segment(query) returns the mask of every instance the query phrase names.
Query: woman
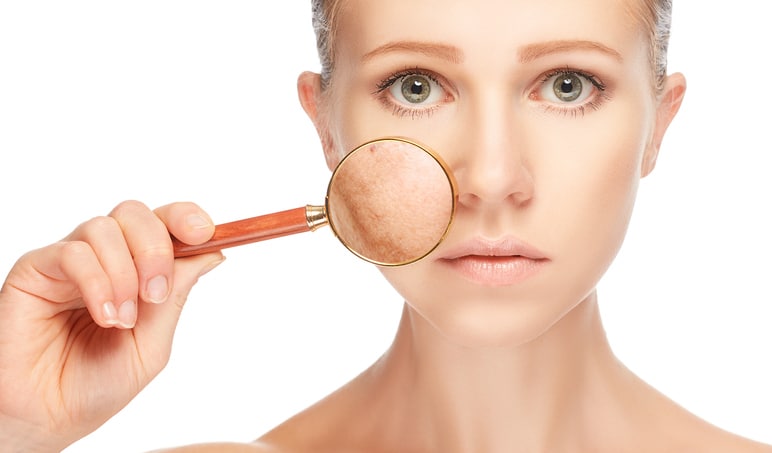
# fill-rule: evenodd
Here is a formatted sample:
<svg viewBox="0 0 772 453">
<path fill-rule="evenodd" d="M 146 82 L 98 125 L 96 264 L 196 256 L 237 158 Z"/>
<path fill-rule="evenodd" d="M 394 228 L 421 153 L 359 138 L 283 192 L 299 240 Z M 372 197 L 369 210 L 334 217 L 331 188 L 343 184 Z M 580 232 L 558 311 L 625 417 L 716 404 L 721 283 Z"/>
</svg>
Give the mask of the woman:
<svg viewBox="0 0 772 453">
<path fill-rule="evenodd" d="M 435 148 L 449 164 L 459 183 L 459 205 L 451 234 L 431 256 L 411 266 L 380 270 L 407 302 L 393 346 L 377 363 L 337 392 L 263 436 L 256 444 L 189 447 L 194 451 L 771 451 L 706 424 L 657 393 L 618 363 L 608 345 L 600 321 L 594 288 L 618 251 L 628 224 L 639 179 L 652 171 L 664 133 L 680 105 L 686 87 L 682 75 L 664 75 L 664 27 L 641 2 L 592 1 L 575 10 L 571 2 L 478 2 L 349 2 L 322 12 L 332 32 L 321 55 L 331 57 L 322 75 L 303 73 L 298 84 L 301 102 L 319 132 L 331 169 L 348 149 L 374 136 L 393 135 L 411 136 Z M 213 230 L 210 218 L 191 203 L 170 205 L 151 212 L 138 203 L 122 203 L 107 217 L 83 223 L 66 240 L 24 256 L 12 271 L 2 293 L 0 319 L 6 319 L 0 343 L 15 345 L 2 350 L 3 384 L 4 435 L 23 451 L 59 449 L 96 427 L 134 396 L 163 366 L 182 302 L 196 279 L 223 260 L 219 253 L 173 262 L 168 255 L 168 231 L 190 244 L 206 240 Z M 20 342 L 28 332 L 45 332 Z"/>
</svg>

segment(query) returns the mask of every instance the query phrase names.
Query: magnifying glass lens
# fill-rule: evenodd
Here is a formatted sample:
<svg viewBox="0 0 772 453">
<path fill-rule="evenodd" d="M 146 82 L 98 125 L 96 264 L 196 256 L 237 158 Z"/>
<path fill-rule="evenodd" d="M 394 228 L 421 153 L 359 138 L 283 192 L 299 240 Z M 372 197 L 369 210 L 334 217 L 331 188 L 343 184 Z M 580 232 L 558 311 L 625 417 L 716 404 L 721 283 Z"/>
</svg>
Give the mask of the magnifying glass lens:
<svg viewBox="0 0 772 453">
<path fill-rule="evenodd" d="M 369 142 L 355 149 L 344 158 L 333 173 L 328 188 L 326 203 L 328 221 L 340 241 L 355 254 L 366 260 L 380 265 L 393 266 L 411 263 L 429 254 L 442 240 L 450 227 L 455 206 L 455 183 L 439 157 L 415 143 L 400 139 L 384 139 Z"/>
</svg>

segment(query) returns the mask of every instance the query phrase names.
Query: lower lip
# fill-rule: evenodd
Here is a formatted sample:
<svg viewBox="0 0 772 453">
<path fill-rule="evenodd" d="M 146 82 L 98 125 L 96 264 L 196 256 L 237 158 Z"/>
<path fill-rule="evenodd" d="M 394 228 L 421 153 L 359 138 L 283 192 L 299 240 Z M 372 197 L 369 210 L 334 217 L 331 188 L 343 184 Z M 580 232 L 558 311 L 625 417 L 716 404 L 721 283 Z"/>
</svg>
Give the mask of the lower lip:
<svg viewBox="0 0 772 453">
<path fill-rule="evenodd" d="M 471 255 L 442 261 L 466 279 L 478 284 L 486 286 L 508 286 L 522 282 L 538 273 L 547 260 L 543 259 L 535 259 L 519 256 L 488 256 Z"/>
</svg>

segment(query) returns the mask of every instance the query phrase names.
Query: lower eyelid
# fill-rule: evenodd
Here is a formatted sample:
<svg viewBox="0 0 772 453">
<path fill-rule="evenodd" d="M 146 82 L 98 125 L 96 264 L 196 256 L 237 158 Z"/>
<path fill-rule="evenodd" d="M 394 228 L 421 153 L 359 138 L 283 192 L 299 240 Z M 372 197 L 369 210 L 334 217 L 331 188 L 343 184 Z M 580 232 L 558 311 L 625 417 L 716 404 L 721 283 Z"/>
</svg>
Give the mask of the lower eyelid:
<svg viewBox="0 0 772 453">
<path fill-rule="evenodd" d="M 606 102 L 610 100 L 610 97 L 605 95 L 601 92 L 599 96 L 591 98 L 584 102 L 576 105 L 551 103 L 546 104 L 542 103 L 541 106 L 547 113 L 553 113 L 565 115 L 571 115 L 572 117 L 583 116 L 588 113 L 588 109 L 592 111 L 600 110 Z"/>
<path fill-rule="evenodd" d="M 393 115 L 399 117 L 411 117 L 411 119 L 418 119 L 433 114 L 436 110 L 440 108 L 442 104 L 436 103 L 426 107 L 418 108 L 411 108 L 389 100 L 381 96 L 378 99 L 384 108 L 390 110 Z"/>
<path fill-rule="evenodd" d="M 440 101 L 435 102 L 429 105 L 412 107 L 406 104 L 399 102 L 393 98 L 389 91 L 390 85 L 384 89 L 374 93 L 376 99 L 380 102 L 383 107 L 391 111 L 395 116 L 404 117 L 409 116 L 413 119 L 417 119 L 426 115 L 430 115 L 440 108 L 444 105 L 453 101 L 455 99 L 443 88 L 445 94 L 444 98 Z"/>
</svg>

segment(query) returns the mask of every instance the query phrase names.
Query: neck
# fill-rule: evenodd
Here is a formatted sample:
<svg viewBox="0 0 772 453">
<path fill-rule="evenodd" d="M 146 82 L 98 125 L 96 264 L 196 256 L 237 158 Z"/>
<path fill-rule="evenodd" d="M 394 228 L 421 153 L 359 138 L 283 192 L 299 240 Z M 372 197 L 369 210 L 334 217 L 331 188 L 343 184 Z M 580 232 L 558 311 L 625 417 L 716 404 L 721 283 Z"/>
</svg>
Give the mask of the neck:
<svg viewBox="0 0 772 453">
<path fill-rule="evenodd" d="M 417 439 L 443 439 L 441 444 L 416 445 L 416 449 L 447 452 L 460 451 L 513 452 L 513 446 L 521 446 L 524 451 L 564 451 L 563 438 L 572 445 L 595 430 L 592 426 L 581 426 L 580 419 L 599 423 L 613 412 L 610 408 L 619 395 L 610 396 L 611 389 L 620 388 L 620 382 L 631 375 L 613 357 L 602 326 L 594 293 L 540 337 L 523 345 L 488 348 L 465 347 L 453 344 L 407 305 L 394 343 L 389 351 L 369 372 L 376 386 L 384 390 L 381 401 L 397 433 Z M 587 418 L 589 410 L 599 413 Z"/>
</svg>

